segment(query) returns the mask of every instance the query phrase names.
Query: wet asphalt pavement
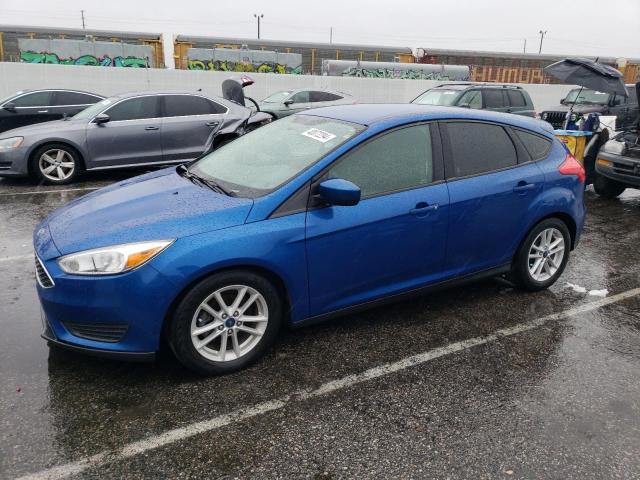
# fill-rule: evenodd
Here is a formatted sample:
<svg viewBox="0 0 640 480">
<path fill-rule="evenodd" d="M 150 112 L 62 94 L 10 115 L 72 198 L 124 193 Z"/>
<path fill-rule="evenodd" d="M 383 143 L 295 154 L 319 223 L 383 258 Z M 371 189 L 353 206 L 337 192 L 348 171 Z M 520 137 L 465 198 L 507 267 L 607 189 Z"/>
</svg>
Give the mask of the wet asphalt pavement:
<svg viewBox="0 0 640 480">
<path fill-rule="evenodd" d="M 32 474 L 76 478 L 442 478 L 621 479 L 640 478 L 640 291 L 640 229 L 640 194 L 628 190 L 619 201 L 606 201 L 587 191 L 588 218 L 582 240 L 560 281 L 548 291 L 534 294 L 520 292 L 499 281 L 485 281 L 294 331 L 284 331 L 274 350 L 250 369 L 224 377 L 202 379 L 179 367 L 169 352 L 162 352 L 155 364 L 135 364 L 101 360 L 48 348 L 39 336 L 41 328 L 33 269 L 31 234 L 36 223 L 54 209 L 88 191 L 133 174 L 128 172 L 91 177 L 69 187 L 37 187 L 25 182 L 0 180 L 0 479 Z M 587 292 L 608 289 L 606 300 Z M 416 365 L 402 360 L 422 353 Z M 369 370 L 371 379 L 352 376 Z M 586 288 L 587 293 L 578 292 L 566 283 Z M 591 302 L 604 303 L 572 313 Z M 192 428 L 210 420 L 197 434 Z"/>
</svg>

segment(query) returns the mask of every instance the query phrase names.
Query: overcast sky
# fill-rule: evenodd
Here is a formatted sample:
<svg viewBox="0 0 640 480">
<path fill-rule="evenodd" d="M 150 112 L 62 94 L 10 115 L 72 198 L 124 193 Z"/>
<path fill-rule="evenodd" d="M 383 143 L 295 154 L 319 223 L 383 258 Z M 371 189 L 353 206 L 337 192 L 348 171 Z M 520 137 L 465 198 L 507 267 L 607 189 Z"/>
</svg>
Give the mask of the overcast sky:
<svg viewBox="0 0 640 480">
<path fill-rule="evenodd" d="M 526 37 L 528 53 L 538 52 L 540 30 L 547 30 L 542 53 L 551 53 L 636 58 L 640 58 L 640 0 L 389 0 L 376 2 L 359 0 L 286 1 L 266 0 L 127 0 L 0 0 L 0 24 L 7 24 L 80 28 L 81 24 L 81 10 L 85 10 L 86 28 L 125 31 L 163 32 L 167 48 L 171 43 L 174 34 L 182 34 L 255 38 L 258 31 L 253 13 L 263 13 L 261 36 L 266 39 L 328 42 L 332 26 L 334 43 L 354 43 L 397 46 L 522 52 Z"/>
</svg>

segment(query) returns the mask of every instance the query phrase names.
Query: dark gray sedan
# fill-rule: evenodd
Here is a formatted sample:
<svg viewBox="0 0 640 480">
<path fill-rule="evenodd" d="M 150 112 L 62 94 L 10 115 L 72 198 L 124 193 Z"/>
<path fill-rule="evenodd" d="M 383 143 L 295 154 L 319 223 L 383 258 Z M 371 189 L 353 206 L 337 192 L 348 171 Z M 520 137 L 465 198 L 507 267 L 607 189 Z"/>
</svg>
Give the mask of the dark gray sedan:
<svg viewBox="0 0 640 480">
<path fill-rule="evenodd" d="M 0 135 L 0 176 L 23 177 L 30 176 L 44 183 L 63 184 L 72 182 L 81 171 L 188 162 L 196 158 L 219 142 L 225 141 L 271 120 L 271 116 L 221 98 L 213 99 L 198 93 L 152 93 L 147 92 L 114 96 L 101 101 L 70 118 L 6 131 Z"/>
</svg>

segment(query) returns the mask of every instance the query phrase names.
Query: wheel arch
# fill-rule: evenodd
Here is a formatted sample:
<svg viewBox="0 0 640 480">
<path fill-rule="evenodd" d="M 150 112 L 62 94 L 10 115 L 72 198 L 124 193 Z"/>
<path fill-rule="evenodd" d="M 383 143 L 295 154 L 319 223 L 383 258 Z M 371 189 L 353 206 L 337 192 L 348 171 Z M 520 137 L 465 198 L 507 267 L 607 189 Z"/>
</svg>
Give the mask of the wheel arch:
<svg viewBox="0 0 640 480">
<path fill-rule="evenodd" d="M 76 152 L 79 158 L 81 169 L 86 169 L 86 165 L 85 156 L 80 147 L 73 142 L 62 139 L 46 139 L 32 145 L 28 153 L 28 173 L 31 177 L 34 173 L 33 169 L 34 167 L 35 153 L 44 146 L 51 144 L 51 145 L 58 144 L 67 146 Z"/>
<path fill-rule="evenodd" d="M 575 248 L 576 237 L 577 233 L 577 225 L 573 218 L 565 212 L 557 211 L 558 212 L 549 213 L 542 217 L 537 219 L 535 223 L 531 224 L 519 242 L 512 261 L 515 261 L 517 254 L 520 250 L 524 242 L 531 231 L 533 229 L 539 224 L 545 220 L 555 218 L 563 222 L 568 228 L 571 239 L 571 251 Z"/>
<path fill-rule="evenodd" d="M 261 266 L 250 264 L 238 264 L 220 268 L 205 272 L 193 279 L 181 289 L 171 302 L 163 320 L 162 331 L 163 336 L 166 336 L 169 327 L 174 313 L 177 307 L 182 300 L 193 287 L 203 280 L 211 276 L 224 272 L 237 271 L 250 272 L 261 276 L 271 282 L 276 288 L 281 299 L 283 308 L 284 319 L 284 323 L 290 325 L 291 323 L 290 314 L 291 302 L 289 293 L 285 283 L 281 276 L 272 270 Z"/>
</svg>

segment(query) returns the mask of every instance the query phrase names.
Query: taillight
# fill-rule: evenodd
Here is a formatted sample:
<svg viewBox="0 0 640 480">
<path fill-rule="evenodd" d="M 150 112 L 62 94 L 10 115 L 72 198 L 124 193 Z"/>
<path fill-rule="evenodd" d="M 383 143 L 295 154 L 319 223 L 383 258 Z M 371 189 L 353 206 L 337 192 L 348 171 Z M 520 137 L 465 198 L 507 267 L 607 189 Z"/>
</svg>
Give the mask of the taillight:
<svg viewBox="0 0 640 480">
<path fill-rule="evenodd" d="M 560 174 L 567 175 L 573 175 L 577 176 L 581 183 L 585 183 L 586 179 L 586 173 L 584 167 L 577 161 L 573 155 L 568 154 L 564 162 L 559 166 L 558 170 Z"/>
</svg>

